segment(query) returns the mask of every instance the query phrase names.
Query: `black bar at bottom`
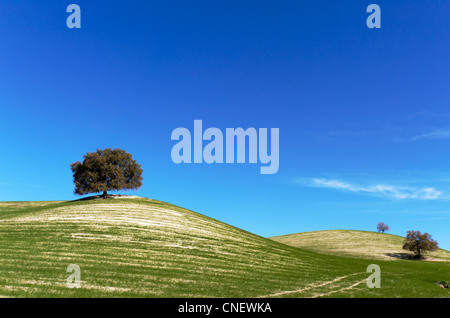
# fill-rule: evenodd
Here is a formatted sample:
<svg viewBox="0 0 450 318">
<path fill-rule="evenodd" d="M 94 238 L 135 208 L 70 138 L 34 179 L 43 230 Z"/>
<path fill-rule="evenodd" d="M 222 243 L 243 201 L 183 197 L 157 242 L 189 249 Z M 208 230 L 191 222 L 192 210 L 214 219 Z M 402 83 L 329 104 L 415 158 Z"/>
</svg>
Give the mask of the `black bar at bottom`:
<svg viewBox="0 0 450 318">
<path fill-rule="evenodd" d="M 397 309 L 399 314 L 410 308 L 426 308 L 428 313 L 435 310 L 442 311 L 450 305 L 450 299 L 417 299 L 413 298 L 403 299 L 382 298 L 370 299 L 338 299 L 334 298 L 320 299 L 313 299 L 293 298 L 283 299 L 221 298 L 172 298 L 126 299 L 105 298 L 95 299 L 50 299 L 35 298 L 31 299 L 0 299 L 1 310 L 12 309 L 15 314 L 29 310 L 34 313 L 40 311 L 46 312 L 51 311 L 57 312 L 61 310 L 65 313 L 83 314 L 87 312 L 91 315 L 98 313 L 103 315 L 108 314 L 123 315 L 127 318 L 137 312 L 148 317 L 169 315 L 201 317 L 231 317 L 236 315 L 245 316 L 292 315 L 299 317 L 306 315 L 306 313 L 335 314 L 339 312 L 348 313 L 371 313 L 388 310 L 391 316 Z"/>
</svg>

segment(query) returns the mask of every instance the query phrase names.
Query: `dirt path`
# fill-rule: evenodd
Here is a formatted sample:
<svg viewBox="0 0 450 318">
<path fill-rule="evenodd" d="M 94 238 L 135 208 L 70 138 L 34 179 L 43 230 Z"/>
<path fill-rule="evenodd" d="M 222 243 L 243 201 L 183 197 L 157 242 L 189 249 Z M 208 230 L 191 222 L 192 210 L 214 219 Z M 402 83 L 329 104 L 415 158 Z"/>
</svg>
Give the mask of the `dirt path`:
<svg viewBox="0 0 450 318">
<path fill-rule="evenodd" d="M 303 292 L 309 290 L 326 286 L 337 282 L 352 276 L 359 275 L 363 274 L 361 273 L 353 273 L 355 274 L 351 274 L 344 276 L 339 277 L 333 280 L 320 283 L 310 284 L 303 288 L 295 290 L 289 291 L 285 291 L 272 294 L 268 295 L 260 296 L 260 298 L 275 297 L 276 297 L 288 294 L 302 293 Z M 360 284 L 362 282 L 358 282 L 358 283 L 349 287 L 353 288 L 355 286 Z M 342 290 L 349 289 L 351 288 L 347 287 L 342 289 Z M 335 292 L 330 292 L 332 293 L 337 292 L 339 291 L 333 291 Z M 320 297 L 320 295 L 316 297 Z M 365 278 L 364 283 L 366 280 Z M 325 295 L 327 294 L 322 294 Z"/>
</svg>

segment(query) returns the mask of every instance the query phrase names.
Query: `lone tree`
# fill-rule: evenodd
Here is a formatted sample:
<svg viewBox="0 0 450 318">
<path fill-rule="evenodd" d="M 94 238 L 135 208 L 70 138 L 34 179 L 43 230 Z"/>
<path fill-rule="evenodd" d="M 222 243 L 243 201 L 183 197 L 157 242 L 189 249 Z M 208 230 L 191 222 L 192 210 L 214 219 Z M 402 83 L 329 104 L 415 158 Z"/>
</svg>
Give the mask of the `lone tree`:
<svg viewBox="0 0 450 318">
<path fill-rule="evenodd" d="M 423 253 L 434 251 L 438 249 L 438 243 L 432 239 L 430 234 L 426 233 L 423 234 L 419 231 L 408 231 L 403 245 L 403 249 L 413 251 L 417 258 L 421 258 Z"/>
<path fill-rule="evenodd" d="M 142 186 L 142 172 L 141 165 L 136 162 L 132 157 L 132 155 L 121 149 L 116 149 L 106 148 L 106 149 L 88 153 L 84 155 L 84 159 L 82 163 L 78 161 L 70 165 L 73 173 L 75 188 L 75 194 L 82 195 L 86 194 L 103 192 L 103 198 L 106 198 L 108 195 L 107 191 L 114 191 L 136 189 Z"/>
<path fill-rule="evenodd" d="M 389 231 L 390 229 L 390 227 L 386 224 L 383 222 L 379 222 L 377 225 L 377 231 L 380 232 L 384 233 L 385 231 Z"/>
</svg>

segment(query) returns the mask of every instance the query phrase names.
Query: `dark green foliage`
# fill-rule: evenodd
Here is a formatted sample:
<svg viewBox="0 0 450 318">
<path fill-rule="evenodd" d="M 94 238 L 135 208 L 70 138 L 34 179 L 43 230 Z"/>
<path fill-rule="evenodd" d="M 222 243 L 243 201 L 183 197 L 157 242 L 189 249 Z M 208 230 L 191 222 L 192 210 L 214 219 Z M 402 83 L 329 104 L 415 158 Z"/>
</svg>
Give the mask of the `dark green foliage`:
<svg viewBox="0 0 450 318">
<path fill-rule="evenodd" d="M 423 234 L 419 231 L 408 231 L 403 245 L 403 249 L 404 249 L 414 252 L 417 258 L 421 258 L 423 253 L 430 251 L 436 251 L 438 248 L 438 243 L 432 239 L 430 234 L 426 233 Z"/>
<path fill-rule="evenodd" d="M 75 194 L 81 195 L 93 193 L 103 192 L 103 196 L 107 198 L 107 191 L 117 191 L 122 190 L 137 189 L 142 186 L 142 172 L 141 165 L 136 162 L 129 153 L 121 149 L 116 149 L 106 148 L 106 149 L 88 153 L 85 155 L 82 164 L 78 161 L 71 164 L 75 186 Z"/>
<path fill-rule="evenodd" d="M 440 281 L 442 282 L 438 282 L 438 285 L 442 287 L 447 289 L 450 288 L 450 282 L 444 281 Z"/>
</svg>

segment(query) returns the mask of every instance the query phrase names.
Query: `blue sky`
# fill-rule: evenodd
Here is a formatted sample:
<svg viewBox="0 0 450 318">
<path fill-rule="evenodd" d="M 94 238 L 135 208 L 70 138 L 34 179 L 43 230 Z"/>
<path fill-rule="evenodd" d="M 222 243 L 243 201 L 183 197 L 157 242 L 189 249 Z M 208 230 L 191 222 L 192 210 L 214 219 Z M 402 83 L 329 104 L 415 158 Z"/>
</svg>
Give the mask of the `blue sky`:
<svg viewBox="0 0 450 318">
<path fill-rule="evenodd" d="M 450 52 L 449 3 L 444 1 L 148 1 L 42 1 L 0 0 L 0 201 L 75 199 L 70 164 L 88 152 L 116 146 L 129 151 L 144 169 L 144 186 L 136 194 L 177 204 L 263 236 L 271 236 L 306 231 L 336 229 L 373 230 L 381 220 L 391 226 L 391 233 L 404 236 L 407 230 L 429 231 L 443 248 L 450 249 L 450 101 Z M 174 164 L 171 159 L 171 132 L 178 127 L 193 129 L 194 119 L 202 119 L 204 128 L 280 128 L 280 168 L 276 175 L 260 175 L 259 164 Z M 371 2 L 381 6 L 382 29 L 368 29 L 366 8 Z M 66 8 L 71 2 L 81 6 L 81 29 L 68 29 Z"/>
</svg>

